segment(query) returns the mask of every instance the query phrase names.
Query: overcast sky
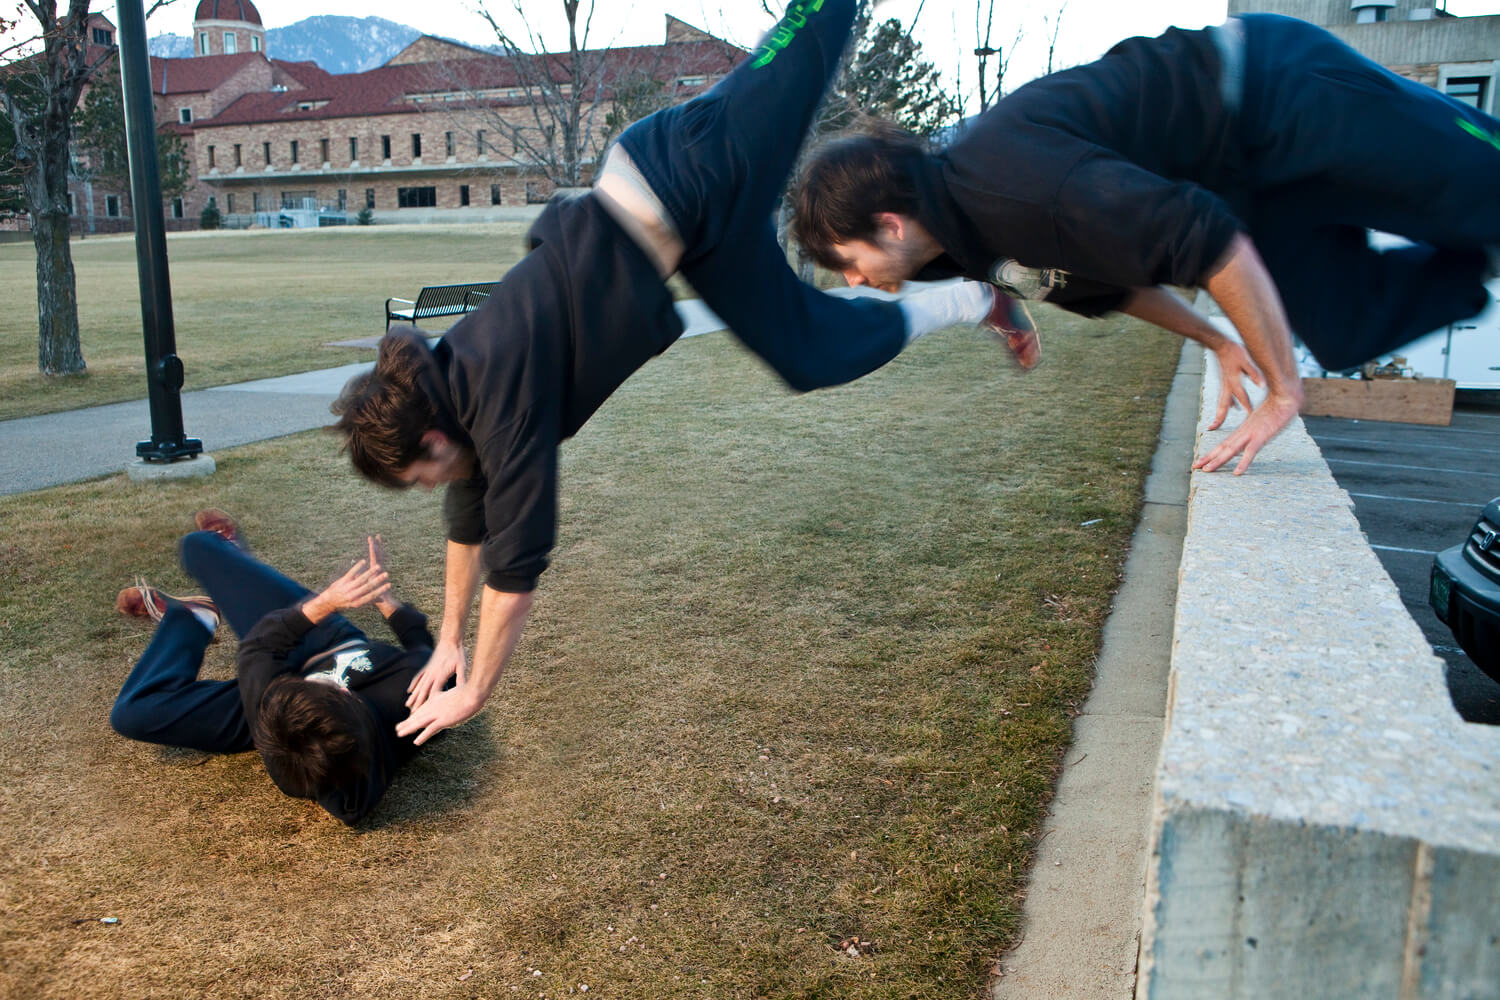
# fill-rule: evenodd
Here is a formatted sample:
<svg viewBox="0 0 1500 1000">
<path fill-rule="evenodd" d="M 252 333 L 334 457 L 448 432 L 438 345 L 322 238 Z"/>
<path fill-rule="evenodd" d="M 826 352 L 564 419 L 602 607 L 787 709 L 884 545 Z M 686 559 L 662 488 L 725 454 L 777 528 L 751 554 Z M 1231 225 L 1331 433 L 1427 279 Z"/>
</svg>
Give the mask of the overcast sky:
<svg viewBox="0 0 1500 1000">
<path fill-rule="evenodd" d="M 1092 60 L 1121 38 L 1140 34 L 1155 35 L 1169 26 L 1198 27 L 1224 21 L 1227 0 L 1067 0 L 1058 20 L 1062 0 L 994 0 L 994 25 L 989 44 L 1010 50 L 1018 29 L 1022 32 L 1006 81 L 1007 90 L 1045 71 L 1053 24 L 1060 22 L 1054 64 L 1058 68 Z M 612 44 L 648 44 L 660 42 L 667 13 L 749 48 L 773 22 L 758 0 L 599 0 L 589 39 L 591 48 Z M 394 0 L 254 0 L 267 28 L 283 26 L 316 14 L 383 17 L 426 32 L 478 43 L 492 41 L 492 32 L 475 14 L 474 0 L 432 0 L 419 4 Z M 975 87 L 976 5 L 990 0 L 887 0 L 876 8 L 877 17 L 899 17 L 906 25 L 917 15 L 916 37 L 923 45 L 924 56 L 937 65 L 950 89 L 958 82 L 966 93 Z M 524 7 L 548 47 L 567 48 L 559 0 L 525 0 Z M 196 0 L 177 0 L 151 17 L 147 33 L 189 34 Z M 1500 0 L 1448 0 L 1448 9 L 1457 16 L 1500 14 Z M 492 0 L 491 10 L 518 34 L 524 30 L 510 0 Z M 113 19 L 113 3 L 96 7 Z M 783 1 L 770 0 L 771 9 L 780 11 Z"/>
</svg>

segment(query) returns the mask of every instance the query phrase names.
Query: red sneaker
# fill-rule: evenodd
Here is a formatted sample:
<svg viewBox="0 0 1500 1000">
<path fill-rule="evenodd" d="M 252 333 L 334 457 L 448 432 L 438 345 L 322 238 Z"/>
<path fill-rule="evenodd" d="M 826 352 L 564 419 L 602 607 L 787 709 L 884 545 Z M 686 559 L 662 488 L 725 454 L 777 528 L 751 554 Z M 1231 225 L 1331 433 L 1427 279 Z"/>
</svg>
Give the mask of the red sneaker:
<svg viewBox="0 0 1500 1000">
<path fill-rule="evenodd" d="M 195 513 L 194 522 L 197 530 L 212 532 L 218 534 L 242 550 L 246 547 L 235 520 L 225 512 L 216 508 L 206 508 Z"/>
<path fill-rule="evenodd" d="M 158 623 L 163 618 L 170 603 L 177 603 L 196 610 L 206 611 L 214 618 L 216 626 L 222 623 L 222 615 L 209 597 L 199 595 L 180 597 L 169 595 L 151 586 L 144 579 L 138 578 L 135 585 L 123 589 L 117 594 L 116 609 L 128 617 L 148 619 Z"/>
<path fill-rule="evenodd" d="M 1032 370 L 1041 360 L 1041 349 L 1039 333 L 1031 316 L 1024 303 L 996 289 L 994 307 L 981 325 L 1005 343 L 1019 366 L 1024 370 Z"/>
</svg>

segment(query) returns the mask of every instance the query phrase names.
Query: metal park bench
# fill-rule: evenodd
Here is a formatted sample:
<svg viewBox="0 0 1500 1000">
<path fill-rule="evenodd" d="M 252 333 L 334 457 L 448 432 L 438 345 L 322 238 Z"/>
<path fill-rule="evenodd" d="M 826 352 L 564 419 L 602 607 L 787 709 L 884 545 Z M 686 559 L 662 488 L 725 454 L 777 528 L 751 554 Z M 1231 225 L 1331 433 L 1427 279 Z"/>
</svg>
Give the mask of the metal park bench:
<svg viewBox="0 0 1500 1000">
<path fill-rule="evenodd" d="M 461 314 L 476 308 L 486 300 L 497 282 L 476 282 L 423 287 L 416 299 L 388 298 L 385 305 L 386 317 L 385 326 L 387 333 L 393 320 L 405 321 L 414 324 L 420 319 Z"/>
</svg>

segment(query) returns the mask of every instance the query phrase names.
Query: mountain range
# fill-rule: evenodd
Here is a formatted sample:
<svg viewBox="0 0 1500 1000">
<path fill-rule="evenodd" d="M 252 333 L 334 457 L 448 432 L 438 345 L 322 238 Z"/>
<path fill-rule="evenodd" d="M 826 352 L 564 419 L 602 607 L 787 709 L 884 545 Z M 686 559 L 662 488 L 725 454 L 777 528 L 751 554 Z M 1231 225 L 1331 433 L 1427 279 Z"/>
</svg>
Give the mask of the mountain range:
<svg viewBox="0 0 1500 1000">
<path fill-rule="evenodd" d="M 326 15 L 310 17 L 285 27 L 267 29 L 266 34 L 267 56 L 291 62 L 312 61 L 331 74 L 361 72 L 382 65 L 421 34 L 419 29 L 378 17 L 356 17 Z M 148 41 L 150 55 L 169 58 L 182 58 L 193 56 L 193 38 L 181 35 L 159 34 Z"/>
</svg>

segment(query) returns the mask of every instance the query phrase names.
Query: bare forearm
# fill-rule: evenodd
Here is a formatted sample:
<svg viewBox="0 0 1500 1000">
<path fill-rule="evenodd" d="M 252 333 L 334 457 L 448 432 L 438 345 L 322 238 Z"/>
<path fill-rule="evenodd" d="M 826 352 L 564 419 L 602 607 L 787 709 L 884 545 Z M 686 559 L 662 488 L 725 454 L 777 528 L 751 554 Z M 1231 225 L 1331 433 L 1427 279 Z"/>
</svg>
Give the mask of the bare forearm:
<svg viewBox="0 0 1500 1000">
<path fill-rule="evenodd" d="M 479 705 L 486 701 L 503 672 L 520 638 L 533 603 L 533 594 L 501 592 L 487 586 L 483 589 L 479 624 L 472 663 L 466 685 Z"/>
<path fill-rule="evenodd" d="M 1289 324 L 1274 283 L 1249 238 L 1240 233 L 1234 240 L 1204 285 L 1239 332 L 1249 353 L 1266 377 L 1268 393 L 1300 404 L 1302 392 L 1296 369 Z"/>
<path fill-rule="evenodd" d="M 1136 288 L 1121 308 L 1122 312 L 1183 336 L 1211 349 L 1216 349 L 1227 339 L 1208 319 L 1170 290 L 1159 286 Z"/>
<path fill-rule="evenodd" d="M 467 620 L 479 582 L 482 569 L 480 546 L 459 544 L 450 540 L 446 543 L 445 564 L 445 592 L 443 617 L 438 640 L 461 644 Z"/>
</svg>

